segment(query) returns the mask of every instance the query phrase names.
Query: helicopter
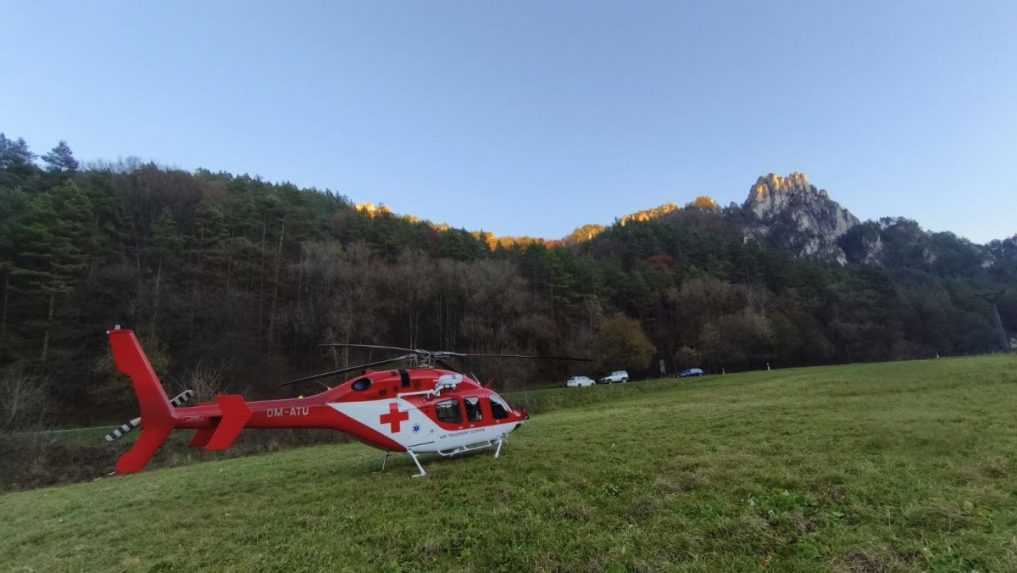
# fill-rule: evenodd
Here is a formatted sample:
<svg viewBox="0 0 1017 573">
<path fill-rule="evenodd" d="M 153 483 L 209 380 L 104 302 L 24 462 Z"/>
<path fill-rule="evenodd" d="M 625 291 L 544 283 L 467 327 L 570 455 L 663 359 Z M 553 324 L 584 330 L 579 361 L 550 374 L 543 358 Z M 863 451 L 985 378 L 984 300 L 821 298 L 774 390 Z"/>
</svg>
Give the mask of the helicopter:
<svg viewBox="0 0 1017 573">
<path fill-rule="evenodd" d="M 142 414 L 105 436 L 110 443 L 140 426 L 141 432 L 129 451 L 120 456 L 115 467 L 119 475 L 141 472 L 174 430 L 196 430 L 188 446 L 216 452 L 228 449 L 244 429 L 279 429 L 322 428 L 340 431 L 365 444 L 383 450 L 382 471 L 392 453 L 406 453 L 419 470 L 413 477 L 428 475 L 418 457 L 427 453 L 448 457 L 493 448 L 494 458 L 498 458 L 510 434 L 529 419 L 528 411 L 511 407 L 498 393 L 450 366 L 447 360 L 490 357 L 590 361 L 586 358 L 508 354 L 476 354 L 363 344 L 323 344 L 327 346 L 402 352 L 399 356 L 286 381 L 282 387 L 315 381 L 325 389 L 315 395 L 251 402 L 236 394 L 219 394 L 214 401 L 187 406 L 194 392 L 186 391 L 170 400 L 133 331 L 117 327 L 107 332 L 117 370 L 130 378 Z M 365 372 L 331 388 L 320 380 L 360 371 Z M 406 361 L 410 368 L 367 370 Z"/>
</svg>

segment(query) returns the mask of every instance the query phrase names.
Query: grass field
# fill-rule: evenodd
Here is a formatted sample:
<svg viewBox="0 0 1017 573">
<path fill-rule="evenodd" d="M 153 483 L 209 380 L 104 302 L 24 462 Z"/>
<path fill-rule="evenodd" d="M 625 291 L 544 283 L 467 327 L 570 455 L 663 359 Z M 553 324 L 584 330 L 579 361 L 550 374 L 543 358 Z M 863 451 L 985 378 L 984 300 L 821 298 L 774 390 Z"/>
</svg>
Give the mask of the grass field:
<svg viewBox="0 0 1017 573">
<path fill-rule="evenodd" d="M 781 571 L 1017 571 L 1017 356 L 992 357 L 781 370 L 682 381 L 641 382 L 622 387 L 543 391 L 519 397 L 543 412 L 515 434 L 499 461 L 487 454 L 428 463 L 430 478 L 412 480 L 410 460 L 401 459 L 379 474 L 380 452 L 355 444 L 329 445 L 159 470 L 127 477 L 0 496 L 0 571 L 213 571 L 450 570 L 483 571 L 573 570 L 722 571 L 767 569 Z"/>
</svg>

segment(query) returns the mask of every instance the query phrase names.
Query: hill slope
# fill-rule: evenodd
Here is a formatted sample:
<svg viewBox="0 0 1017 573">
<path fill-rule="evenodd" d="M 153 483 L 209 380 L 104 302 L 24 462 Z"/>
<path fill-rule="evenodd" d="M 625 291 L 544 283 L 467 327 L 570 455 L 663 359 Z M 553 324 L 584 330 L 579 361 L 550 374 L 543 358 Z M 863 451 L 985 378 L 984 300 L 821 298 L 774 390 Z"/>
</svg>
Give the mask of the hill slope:
<svg viewBox="0 0 1017 573">
<path fill-rule="evenodd" d="M 843 366 L 750 373 L 685 382 L 661 381 L 575 391 L 554 390 L 518 397 L 537 406 L 580 404 L 537 416 L 514 436 L 501 460 L 485 455 L 429 464 L 429 479 L 411 480 L 409 461 L 401 460 L 378 474 L 379 453 L 358 445 L 323 446 L 0 496 L 0 569 L 48 571 L 81 570 L 151 571 L 328 570 L 599 570 L 622 567 L 649 570 L 754 570 L 765 565 L 777 570 L 1015 570 L 1017 555 L 1012 536 L 1017 517 L 1017 426 L 1012 419 L 1017 400 L 1017 359 L 1009 355 L 983 358 Z"/>
<path fill-rule="evenodd" d="M 474 373 L 504 389 L 562 380 L 575 373 L 601 375 L 620 367 L 642 376 L 691 367 L 730 372 L 751 369 L 980 354 L 1017 344 L 1017 243 L 1010 239 L 979 247 L 948 233 L 928 233 L 912 220 L 892 219 L 863 223 L 800 173 L 759 177 L 744 204 L 721 207 L 706 196 L 625 216 L 608 226 L 586 225 L 562 241 L 501 238 L 400 216 L 377 206 L 355 204 L 337 193 L 204 170 L 190 172 L 132 163 L 75 168 L 72 159 L 43 170 L 23 141 L 0 140 L 0 389 L 28 377 L 36 391 L 35 407 L 0 414 L 14 430 L 39 423 L 85 425 L 122 422 L 138 413 L 132 397 L 110 366 L 104 330 L 117 323 L 138 331 L 162 379 L 183 389 L 210 383 L 253 398 L 279 397 L 278 382 L 330 368 L 348 357 L 321 353 L 321 342 L 367 343 L 478 352 L 598 356 L 593 372 L 578 372 L 565 363 L 476 363 Z M 625 332 L 638 341 L 644 333 L 656 350 L 641 355 L 600 353 L 620 316 L 639 321 Z M 370 357 L 350 354 L 351 363 Z"/>
</svg>

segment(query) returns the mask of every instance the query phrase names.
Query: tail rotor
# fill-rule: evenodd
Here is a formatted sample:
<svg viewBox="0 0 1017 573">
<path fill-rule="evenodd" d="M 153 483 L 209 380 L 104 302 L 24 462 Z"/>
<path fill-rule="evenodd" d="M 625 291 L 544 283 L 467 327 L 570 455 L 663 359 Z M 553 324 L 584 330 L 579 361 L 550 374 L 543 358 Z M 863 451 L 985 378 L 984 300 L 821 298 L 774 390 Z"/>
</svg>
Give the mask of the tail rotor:
<svg viewBox="0 0 1017 573">
<path fill-rule="evenodd" d="M 121 439 L 141 425 L 142 417 L 136 417 L 116 428 L 109 433 L 105 435 L 105 441 L 110 443 L 115 441 Z M 194 390 L 189 389 L 182 392 L 170 400 L 170 404 L 175 408 L 182 407 L 190 403 L 194 395 Z"/>
</svg>

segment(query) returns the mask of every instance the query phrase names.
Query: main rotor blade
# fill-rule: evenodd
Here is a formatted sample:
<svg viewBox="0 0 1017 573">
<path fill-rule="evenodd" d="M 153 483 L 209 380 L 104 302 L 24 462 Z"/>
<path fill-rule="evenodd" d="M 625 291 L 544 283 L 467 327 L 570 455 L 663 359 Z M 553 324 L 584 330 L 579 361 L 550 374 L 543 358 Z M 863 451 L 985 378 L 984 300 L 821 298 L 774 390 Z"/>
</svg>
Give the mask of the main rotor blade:
<svg viewBox="0 0 1017 573">
<path fill-rule="evenodd" d="M 318 346 L 325 347 L 355 348 L 399 351 L 412 353 L 416 355 L 427 355 L 435 357 L 476 358 L 512 358 L 546 360 L 559 360 L 589 362 L 593 359 L 582 357 L 533 355 L 487 353 L 464 353 L 452 351 L 434 351 L 392 346 L 349 343 L 326 343 Z"/>
<path fill-rule="evenodd" d="M 445 369 L 455 372 L 460 372 L 459 369 L 455 368 L 442 359 L 435 359 L 435 363 Z"/>
<path fill-rule="evenodd" d="M 280 386 L 287 386 L 303 382 L 311 381 L 348 372 L 359 370 L 391 363 L 412 358 L 414 358 L 415 354 L 408 354 L 397 357 L 365 364 L 328 371 L 292 380 L 281 384 Z"/>
<path fill-rule="evenodd" d="M 525 359 L 548 360 L 559 360 L 589 362 L 593 360 L 590 358 L 580 357 L 558 356 L 532 355 L 506 354 L 480 353 L 450 353 L 451 355 L 462 358 L 516 358 Z"/>
<path fill-rule="evenodd" d="M 419 350 L 410 348 L 380 345 L 345 343 L 326 343 L 318 346 L 323 347 L 358 348 L 364 349 L 387 350 L 418 353 L 426 352 Z"/>
</svg>

